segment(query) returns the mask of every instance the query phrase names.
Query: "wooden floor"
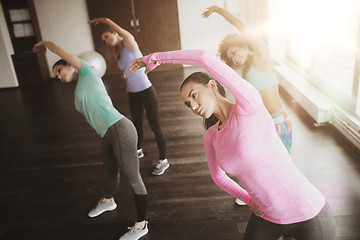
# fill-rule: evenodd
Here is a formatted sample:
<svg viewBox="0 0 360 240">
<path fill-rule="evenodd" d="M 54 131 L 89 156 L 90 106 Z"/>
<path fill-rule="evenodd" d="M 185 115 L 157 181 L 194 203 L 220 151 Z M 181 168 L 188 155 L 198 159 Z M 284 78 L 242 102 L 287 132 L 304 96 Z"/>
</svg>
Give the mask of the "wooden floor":
<svg viewBox="0 0 360 240">
<path fill-rule="evenodd" d="M 101 196 L 105 175 L 100 156 L 100 138 L 75 109 L 73 103 L 74 84 L 62 84 L 54 80 L 50 84 L 40 87 L 0 90 L 0 240 L 83 239 L 118 239 L 134 221 L 135 213 L 131 190 L 123 178 L 119 189 L 115 197 L 119 208 L 115 211 L 106 213 L 96 218 L 90 219 L 87 214 Z M 149 233 L 143 240 L 175 240 L 198 239 L 215 240 L 241 239 L 251 211 L 248 207 L 235 205 L 233 197 L 220 190 L 211 180 L 203 149 L 201 120 L 185 108 L 178 93 L 180 82 L 194 69 L 176 70 L 149 73 L 150 77 L 158 92 L 159 112 L 163 129 L 166 136 L 168 156 L 171 166 L 163 176 L 153 176 L 151 172 L 158 155 L 155 141 L 146 121 L 143 148 L 146 156 L 141 160 L 141 173 L 149 193 L 148 215 Z M 315 127 L 311 118 L 284 93 L 281 94 L 292 119 L 294 132 L 292 158 L 301 171 L 323 192 L 332 208 L 337 220 L 337 240 L 360 240 L 360 154 L 330 126 Z M 121 82 L 117 76 L 104 77 L 104 82 L 117 109 L 129 117 L 127 97 Z"/>
</svg>

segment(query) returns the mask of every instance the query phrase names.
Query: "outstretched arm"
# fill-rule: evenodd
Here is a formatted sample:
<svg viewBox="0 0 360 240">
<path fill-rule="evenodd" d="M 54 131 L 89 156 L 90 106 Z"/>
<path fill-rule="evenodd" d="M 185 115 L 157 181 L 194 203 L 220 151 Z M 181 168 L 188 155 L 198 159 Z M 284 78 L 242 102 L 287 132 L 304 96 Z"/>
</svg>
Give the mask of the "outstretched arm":
<svg viewBox="0 0 360 240">
<path fill-rule="evenodd" d="M 208 8 L 206 9 L 208 10 L 203 13 L 203 18 L 208 18 L 211 14 L 215 12 L 219 14 L 224 17 L 227 21 L 237 28 L 241 33 L 248 35 L 252 35 L 253 33 L 248 26 L 245 25 L 242 21 L 237 18 L 232 14 L 226 10 L 215 5 Z"/>
<path fill-rule="evenodd" d="M 215 12 L 219 14 L 224 17 L 227 21 L 237 28 L 243 35 L 250 39 L 254 46 L 260 50 L 260 52 L 265 51 L 267 51 L 267 47 L 265 43 L 260 39 L 258 35 L 254 32 L 244 23 L 242 21 L 226 10 L 215 5 L 210 7 L 203 13 L 203 18 L 208 18 L 211 14 Z"/>
<path fill-rule="evenodd" d="M 147 66 L 147 72 L 152 69 L 163 63 L 185 64 L 190 65 L 198 66 L 202 67 L 232 93 L 237 103 L 241 105 L 245 111 L 250 114 L 259 109 L 262 104 L 261 98 L 257 90 L 241 77 L 232 69 L 216 57 L 203 50 L 181 50 L 177 51 L 161 52 L 151 54 L 139 59 L 137 59 L 130 63 L 130 71 L 133 72 L 143 67 Z"/>
<path fill-rule="evenodd" d="M 249 28 L 241 21 L 229 12 L 224 9 L 214 5 L 210 7 L 203 13 L 203 18 L 208 18 L 211 14 L 215 12 L 221 15 L 222 16 L 229 22 L 234 26 L 241 32 L 245 34 L 249 33 L 251 32 Z"/>
<path fill-rule="evenodd" d="M 61 48 L 61 47 L 54 43 L 49 41 L 41 41 L 37 43 L 36 43 L 33 48 L 33 52 L 37 53 L 42 52 L 46 52 L 47 48 L 48 49 L 63 59 L 68 63 L 72 65 L 78 70 L 80 71 L 81 69 L 81 59 L 78 57 L 72 54 Z"/>
<path fill-rule="evenodd" d="M 120 37 L 124 39 L 123 40 L 125 47 L 131 50 L 139 50 L 138 44 L 137 43 L 133 35 L 129 32 L 123 28 L 118 25 L 110 19 L 108 18 L 95 18 L 89 21 L 90 24 L 98 25 L 96 24 L 100 23 L 105 24 L 119 34 Z"/>
</svg>

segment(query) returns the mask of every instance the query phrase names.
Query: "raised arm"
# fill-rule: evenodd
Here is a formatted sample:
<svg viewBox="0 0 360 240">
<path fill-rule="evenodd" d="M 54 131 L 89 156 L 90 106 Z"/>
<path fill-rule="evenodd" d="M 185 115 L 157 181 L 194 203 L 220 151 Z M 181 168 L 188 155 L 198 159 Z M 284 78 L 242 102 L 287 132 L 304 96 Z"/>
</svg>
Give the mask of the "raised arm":
<svg viewBox="0 0 360 240">
<path fill-rule="evenodd" d="M 40 52 L 46 52 L 47 48 L 48 49 L 63 59 L 68 63 L 72 65 L 78 70 L 80 71 L 81 69 L 81 59 L 78 57 L 72 54 L 61 48 L 61 47 L 54 43 L 49 41 L 41 41 L 36 44 L 35 44 L 33 48 L 33 52 L 37 53 Z"/>
<path fill-rule="evenodd" d="M 244 23 L 242 21 L 226 10 L 215 5 L 208 8 L 207 7 L 208 10 L 203 13 L 203 18 L 208 18 L 211 14 L 215 12 L 219 14 L 224 17 L 227 21 L 237 28 L 241 33 L 249 39 L 250 39 L 254 47 L 260 50 L 260 52 L 264 51 L 268 51 L 266 45 L 255 32 L 254 32 Z"/>
<path fill-rule="evenodd" d="M 224 9 L 214 5 L 210 7 L 203 13 L 203 18 L 208 18 L 211 14 L 215 12 L 221 15 L 222 16 L 230 23 L 234 26 L 241 32 L 245 34 L 246 34 L 251 32 L 249 28 L 242 22 L 237 18 L 229 12 Z"/>
<path fill-rule="evenodd" d="M 131 50 L 139 50 L 138 44 L 137 43 L 133 35 L 129 32 L 123 28 L 118 25 L 110 19 L 108 18 L 95 18 L 89 21 L 90 24 L 98 25 L 96 24 L 100 23 L 104 24 L 106 25 L 119 34 L 120 37 L 123 38 L 123 42 L 126 48 L 127 48 Z"/>
<path fill-rule="evenodd" d="M 130 63 L 130 71 L 134 72 L 138 69 L 147 66 L 147 73 L 149 69 L 153 69 L 157 66 L 163 63 L 185 64 L 203 67 L 206 71 L 227 88 L 233 95 L 237 103 L 243 107 L 248 113 L 253 113 L 262 106 L 262 100 L 257 90 L 241 77 L 233 70 L 219 59 L 203 50 L 181 50 L 177 51 L 161 52 L 151 54 L 143 57 L 142 59 L 137 59 Z"/>
</svg>

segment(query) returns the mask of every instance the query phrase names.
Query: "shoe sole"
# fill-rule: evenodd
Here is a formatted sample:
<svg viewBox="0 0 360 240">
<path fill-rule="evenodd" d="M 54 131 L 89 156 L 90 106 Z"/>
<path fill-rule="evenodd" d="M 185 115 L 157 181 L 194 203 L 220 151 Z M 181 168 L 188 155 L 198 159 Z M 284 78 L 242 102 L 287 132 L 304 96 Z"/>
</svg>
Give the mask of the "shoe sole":
<svg viewBox="0 0 360 240">
<path fill-rule="evenodd" d="M 157 173 L 153 171 L 152 174 L 158 176 L 163 174 L 170 166 L 170 164 L 168 164 L 167 167 L 164 168 L 161 172 Z"/>
<path fill-rule="evenodd" d="M 137 240 L 145 236 L 146 234 L 147 236 L 148 231 L 148 230 L 139 236 L 135 238 L 131 238 L 134 240 Z M 121 239 L 122 238 L 118 239 L 121 240 Z"/>
<path fill-rule="evenodd" d="M 143 234 L 136 239 L 137 240 L 143 237 L 143 236 L 147 235 L 148 231 L 148 228 Z"/>
<path fill-rule="evenodd" d="M 142 234 L 141 235 L 136 237 L 137 238 L 132 238 L 133 240 L 137 240 L 141 238 L 146 235 L 147 235 L 148 231 L 149 231 L 147 226 L 146 231 L 142 232 Z M 126 239 L 122 237 L 124 237 L 124 236 L 125 235 L 121 236 L 119 240 L 123 239 L 121 238 Z M 147 225 L 147 222 L 146 223 Z"/>
<path fill-rule="evenodd" d="M 244 202 L 239 203 L 235 198 L 235 203 L 239 206 L 243 206 L 248 205 Z M 241 200 L 240 199 L 240 201 L 241 201 Z"/>
<path fill-rule="evenodd" d="M 117 207 L 117 206 L 116 204 L 114 208 L 104 210 L 95 215 L 92 215 L 88 214 L 89 217 L 92 218 L 96 217 L 100 215 L 105 212 L 110 211 L 112 211 L 116 209 Z"/>
<path fill-rule="evenodd" d="M 138 157 L 139 159 L 144 157 L 144 154 L 140 155 L 138 155 Z"/>
</svg>

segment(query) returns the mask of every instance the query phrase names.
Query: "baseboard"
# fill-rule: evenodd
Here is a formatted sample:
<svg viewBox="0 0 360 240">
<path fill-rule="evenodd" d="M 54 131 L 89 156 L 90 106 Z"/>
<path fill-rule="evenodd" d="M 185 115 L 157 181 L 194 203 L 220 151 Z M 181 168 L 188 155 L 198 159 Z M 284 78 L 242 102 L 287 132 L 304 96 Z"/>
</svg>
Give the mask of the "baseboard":
<svg viewBox="0 0 360 240">
<path fill-rule="evenodd" d="M 284 65 L 277 65 L 275 68 L 279 77 L 279 83 L 287 93 L 288 92 L 295 101 L 302 106 L 305 111 L 314 119 L 317 124 L 327 123 L 331 124 L 352 143 L 360 150 L 360 120 L 352 116 L 344 111 L 339 107 L 330 103 L 328 98 L 319 91 L 292 69 Z"/>
<path fill-rule="evenodd" d="M 331 105 L 323 94 L 312 86 L 309 83 L 293 70 L 288 67 L 284 65 L 278 65 L 274 68 L 278 74 L 279 78 L 279 84 L 283 87 L 285 91 L 289 93 L 296 102 L 300 104 L 315 121 L 315 122 L 319 124 L 329 122 L 333 119 L 332 105 Z"/>
</svg>

